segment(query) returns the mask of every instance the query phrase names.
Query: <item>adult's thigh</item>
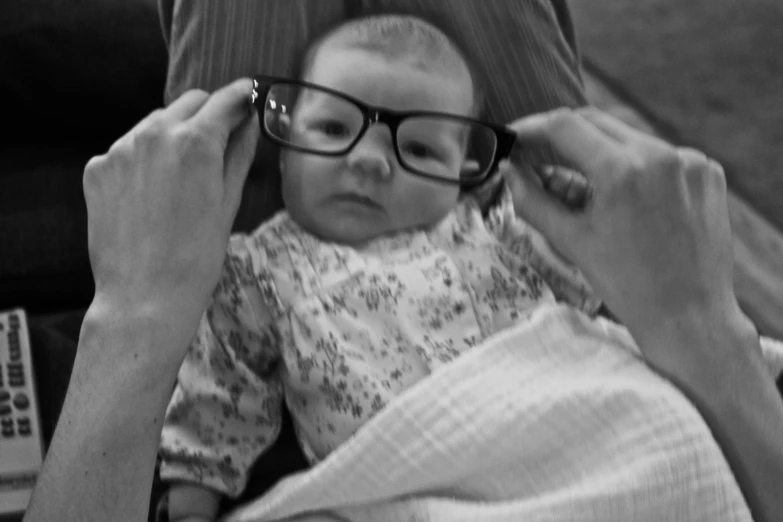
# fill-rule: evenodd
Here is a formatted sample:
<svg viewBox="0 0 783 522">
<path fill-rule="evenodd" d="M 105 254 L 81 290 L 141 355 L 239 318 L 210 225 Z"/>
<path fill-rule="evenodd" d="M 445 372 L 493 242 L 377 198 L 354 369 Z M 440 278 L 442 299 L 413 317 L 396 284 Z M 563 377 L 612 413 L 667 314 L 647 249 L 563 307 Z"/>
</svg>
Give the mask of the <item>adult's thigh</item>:
<svg viewBox="0 0 783 522">
<path fill-rule="evenodd" d="M 360 0 L 363 14 L 397 12 L 418 15 L 443 27 L 457 42 L 477 65 L 482 75 L 487 97 L 487 117 L 499 122 L 507 122 L 525 115 L 564 106 L 580 106 L 586 103 L 580 72 L 579 56 L 571 34 L 570 14 L 566 2 L 550 0 Z"/>
</svg>

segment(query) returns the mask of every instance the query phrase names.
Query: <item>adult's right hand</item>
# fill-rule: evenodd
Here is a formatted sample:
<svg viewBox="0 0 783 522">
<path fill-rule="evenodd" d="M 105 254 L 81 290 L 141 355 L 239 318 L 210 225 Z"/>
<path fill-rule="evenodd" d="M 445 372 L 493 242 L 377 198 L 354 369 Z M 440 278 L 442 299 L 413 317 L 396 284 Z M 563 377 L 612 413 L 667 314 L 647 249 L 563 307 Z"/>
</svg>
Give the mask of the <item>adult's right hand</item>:
<svg viewBox="0 0 783 522">
<path fill-rule="evenodd" d="M 96 286 L 94 305 L 140 310 L 156 309 L 189 328 L 200 316 L 219 277 L 232 224 L 240 202 L 242 188 L 254 154 L 258 137 L 258 124 L 250 105 L 251 79 L 241 79 L 210 95 L 200 90 L 188 91 L 166 108 L 153 112 L 113 145 L 107 154 L 93 158 L 86 167 L 83 184 L 88 213 L 88 239 L 90 260 Z"/>
</svg>

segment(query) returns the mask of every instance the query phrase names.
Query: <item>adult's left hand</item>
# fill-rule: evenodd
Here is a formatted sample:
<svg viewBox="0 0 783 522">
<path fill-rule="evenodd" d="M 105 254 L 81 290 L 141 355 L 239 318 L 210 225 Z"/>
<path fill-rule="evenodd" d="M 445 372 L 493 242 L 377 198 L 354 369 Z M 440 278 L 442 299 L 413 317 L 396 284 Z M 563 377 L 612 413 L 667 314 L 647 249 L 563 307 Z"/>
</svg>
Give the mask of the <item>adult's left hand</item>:
<svg viewBox="0 0 783 522">
<path fill-rule="evenodd" d="M 733 262 L 732 239 L 728 216 L 726 180 L 721 166 L 698 151 L 676 147 L 634 129 L 594 108 L 575 110 L 563 109 L 522 119 L 510 125 L 522 146 L 526 142 L 544 143 L 553 147 L 568 163 L 566 167 L 582 173 L 589 184 L 589 198 L 583 208 L 574 209 L 563 203 L 563 197 L 553 197 L 516 157 L 502 165 L 501 169 L 512 190 L 517 212 L 542 232 L 557 249 L 581 269 L 600 297 L 634 335 L 652 365 L 669 374 L 682 368 L 684 354 L 678 352 L 673 343 L 661 343 L 661 336 L 670 336 L 681 327 L 699 322 L 735 323 L 743 320 L 733 289 Z"/>
</svg>

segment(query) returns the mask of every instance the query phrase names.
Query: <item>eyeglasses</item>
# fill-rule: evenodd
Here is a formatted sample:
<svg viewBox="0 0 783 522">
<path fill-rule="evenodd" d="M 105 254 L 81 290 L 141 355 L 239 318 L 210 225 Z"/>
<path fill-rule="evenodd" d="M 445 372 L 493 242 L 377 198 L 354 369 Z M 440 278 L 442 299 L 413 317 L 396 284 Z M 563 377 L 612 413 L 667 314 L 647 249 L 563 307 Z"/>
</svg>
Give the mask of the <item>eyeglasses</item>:
<svg viewBox="0 0 783 522">
<path fill-rule="evenodd" d="M 341 92 L 311 83 L 267 76 L 255 76 L 251 101 L 259 112 L 262 131 L 271 141 L 290 149 L 312 154 L 337 157 L 349 153 L 373 124 L 382 123 L 389 127 L 396 156 L 401 166 L 413 174 L 438 181 L 466 186 L 475 186 L 487 179 L 501 161 L 509 156 L 516 138 L 514 133 L 502 126 L 463 116 L 431 111 L 397 111 L 371 106 Z"/>
</svg>

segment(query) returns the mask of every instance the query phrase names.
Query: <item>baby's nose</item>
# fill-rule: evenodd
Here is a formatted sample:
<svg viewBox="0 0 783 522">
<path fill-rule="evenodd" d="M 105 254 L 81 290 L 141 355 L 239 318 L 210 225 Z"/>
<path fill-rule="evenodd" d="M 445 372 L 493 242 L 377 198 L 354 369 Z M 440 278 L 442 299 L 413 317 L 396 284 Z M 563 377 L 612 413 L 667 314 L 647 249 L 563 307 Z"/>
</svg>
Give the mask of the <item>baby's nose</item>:
<svg viewBox="0 0 783 522">
<path fill-rule="evenodd" d="M 394 153 L 390 140 L 386 140 L 379 136 L 371 136 L 369 131 L 355 146 L 348 155 L 347 159 L 350 169 L 358 174 L 375 176 L 384 179 L 390 177 L 392 170 L 392 162 L 394 157 Z"/>
</svg>

